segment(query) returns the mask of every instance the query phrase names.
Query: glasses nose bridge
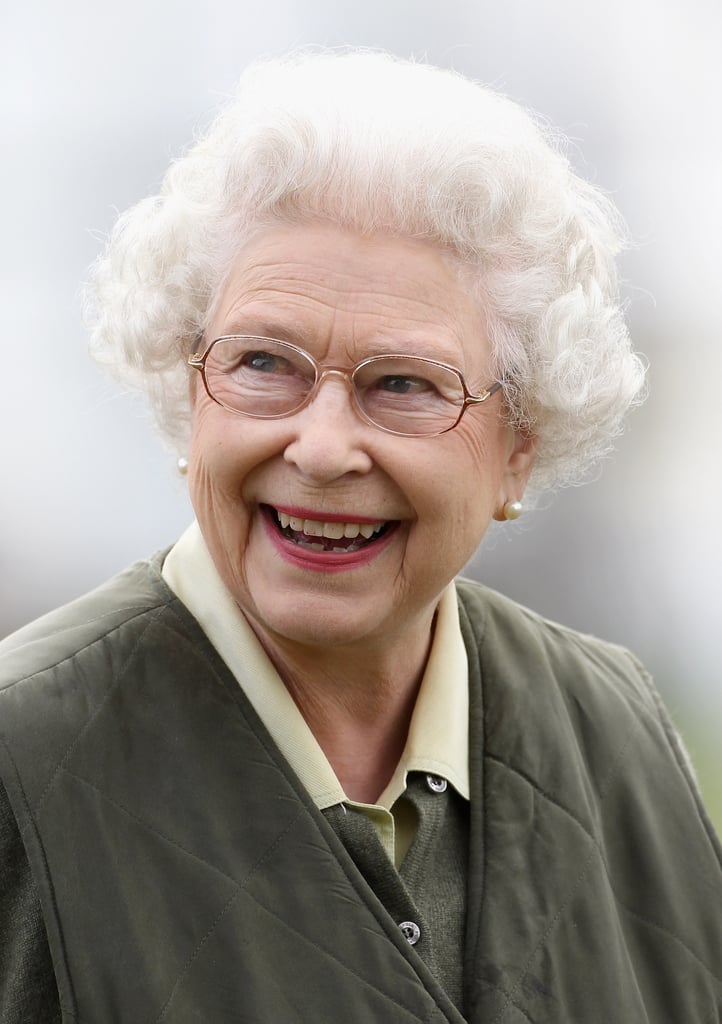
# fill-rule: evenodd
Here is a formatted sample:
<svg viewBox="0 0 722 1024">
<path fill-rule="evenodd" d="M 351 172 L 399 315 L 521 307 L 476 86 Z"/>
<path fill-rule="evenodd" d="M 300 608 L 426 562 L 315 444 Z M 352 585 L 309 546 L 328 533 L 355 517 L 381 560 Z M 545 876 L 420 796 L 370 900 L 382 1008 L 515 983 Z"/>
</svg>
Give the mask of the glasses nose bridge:
<svg viewBox="0 0 722 1024">
<path fill-rule="evenodd" d="M 321 365 L 317 363 L 315 381 L 304 403 L 304 407 L 308 406 L 318 397 L 321 386 L 328 378 L 336 378 L 338 382 L 345 386 L 350 402 L 350 406 L 356 415 L 360 415 L 362 419 L 367 420 L 362 410 L 354 379 L 356 367 L 350 369 L 332 365 Z"/>
<path fill-rule="evenodd" d="M 309 402 L 316 398 L 323 383 L 329 378 L 337 378 L 339 382 L 344 384 L 353 400 L 355 390 L 353 380 L 353 376 L 354 370 L 350 370 L 335 366 L 321 366 L 317 364 L 315 382 L 307 400 Z"/>
<path fill-rule="evenodd" d="M 353 390 L 353 375 L 355 371 L 333 366 L 319 366 L 317 370 L 316 386 L 314 390 L 318 390 L 326 378 L 330 376 L 335 376 L 345 382 L 349 389 Z"/>
</svg>

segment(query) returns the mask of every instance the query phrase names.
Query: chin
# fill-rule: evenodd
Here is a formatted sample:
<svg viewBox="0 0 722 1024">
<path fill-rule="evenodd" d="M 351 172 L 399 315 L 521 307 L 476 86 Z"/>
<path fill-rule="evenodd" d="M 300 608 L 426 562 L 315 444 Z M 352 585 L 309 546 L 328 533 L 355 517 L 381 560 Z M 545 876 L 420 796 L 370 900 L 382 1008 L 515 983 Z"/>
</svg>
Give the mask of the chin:
<svg viewBox="0 0 722 1024">
<path fill-rule="evenodd" d="M 242 609 L 261 632 L 269 638 L 315 648 L 333 648 L 363 641 L 381 628 L 385 619 L 378 614 L 379 605 L 377 598 L 373 602 L 374 615 L 364 614 L 363 599 L 341 600 L 337 594 L 295 597 L 288 593 L 270 596 L 255 602 L 252 610 Z"/>
</svg>

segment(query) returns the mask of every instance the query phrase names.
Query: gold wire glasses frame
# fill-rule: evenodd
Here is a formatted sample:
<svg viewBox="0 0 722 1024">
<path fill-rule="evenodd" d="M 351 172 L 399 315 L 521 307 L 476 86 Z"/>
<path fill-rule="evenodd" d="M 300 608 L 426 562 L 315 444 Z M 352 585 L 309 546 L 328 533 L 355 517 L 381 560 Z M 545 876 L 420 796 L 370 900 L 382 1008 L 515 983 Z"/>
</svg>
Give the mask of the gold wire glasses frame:
<svg viewBox="0 0 722 1024">
<path fill-rule="evenodd" d="M 231 412 L 259 419 L 278 419 L 293 416 L 311 403 L 323 381 L 330 376 L 341 377 L 349 387 L 356 412 L 367 423 L 387 433 L 409 437 L 432 437 L 448 432 L 458 425 L 467 408 L 484 403 L 503 386 L 498 380 L 478 394 L 470 392 L 462 372 L 450 365 L 423 357 L 394 354 L 371 356 L 350 369 L 320 364 L 305 350 L 289 342 L 252 335 L 228 335 L 217 338 L 202 352 L 197 352 L 188 357 L 188 365 L 201 373 L 206 392 L 213 401 Z"/>
</svg>

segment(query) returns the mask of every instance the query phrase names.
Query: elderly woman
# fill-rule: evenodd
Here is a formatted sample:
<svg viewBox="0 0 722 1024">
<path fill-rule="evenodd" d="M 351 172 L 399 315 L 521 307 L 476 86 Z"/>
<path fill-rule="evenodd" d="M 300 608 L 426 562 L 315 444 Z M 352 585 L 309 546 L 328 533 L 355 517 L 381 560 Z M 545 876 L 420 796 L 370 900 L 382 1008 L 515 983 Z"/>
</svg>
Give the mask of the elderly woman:
<svg viewBox="0 0 722 1024">
<path fill-rule="evenodd" d="M 2 645 L 2 1022 L 249 1022 L 483 1022 L 487 1024 L 711 1024 L 722 1019 L 722 858 L 685 757 L 648 676 L 628 652 L 560 627 L 458 576 L 492 521 L 518 518 L 525 493 L 576 479 L 608 446 L 643 383 L 618 306 L 614 262 L 621 235 L 611 204 L 575 176 L 544 130 L 513 103 L 452 73 L 371 54 L 299 56 L 253 66 L 204 139 L 170 168 L 161 192 L 121 217 L 95 273 L 91 315 L 94 352 L 124 379 L 144 385 L 187 476 L 197 521 L 173 547 L 15 635 Z"/>
</svg>

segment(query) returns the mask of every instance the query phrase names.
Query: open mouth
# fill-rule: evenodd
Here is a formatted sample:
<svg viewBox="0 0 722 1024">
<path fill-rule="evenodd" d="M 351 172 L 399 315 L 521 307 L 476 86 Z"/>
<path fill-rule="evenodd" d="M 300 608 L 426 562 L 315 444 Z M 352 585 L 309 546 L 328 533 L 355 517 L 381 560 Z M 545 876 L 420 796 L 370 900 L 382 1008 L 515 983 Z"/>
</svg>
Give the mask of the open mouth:
<svg viewBox="0 0 722 1024">
<path fill-rule="evenodd" d="M 308 519 L 292 516 L 271 506 L 263 505 L 263 511 L 278 531 L 284 538 L 300 547 L 311 551 L 347 554 L 353 553 L 376 543 L 393 528 L 399 524 L 395 521 L 361 522 L 351 521 L 333 521 Z"/>
</svg>

